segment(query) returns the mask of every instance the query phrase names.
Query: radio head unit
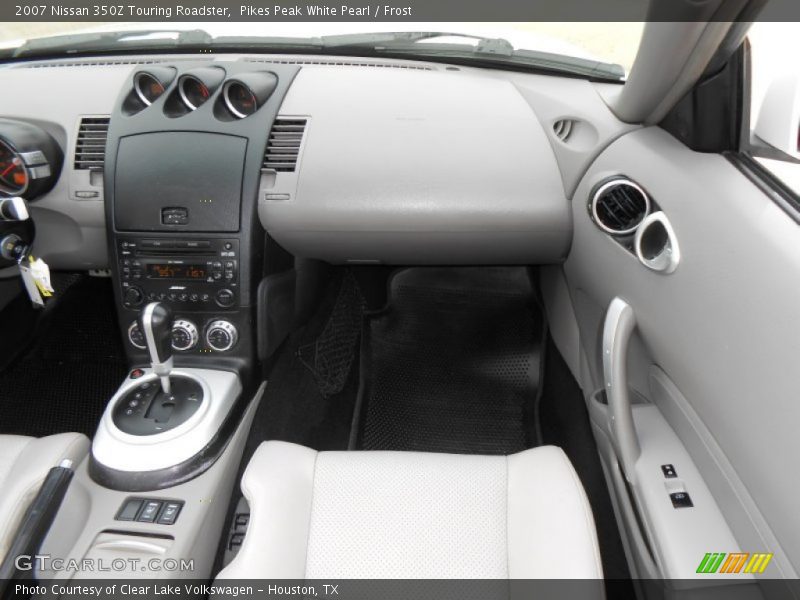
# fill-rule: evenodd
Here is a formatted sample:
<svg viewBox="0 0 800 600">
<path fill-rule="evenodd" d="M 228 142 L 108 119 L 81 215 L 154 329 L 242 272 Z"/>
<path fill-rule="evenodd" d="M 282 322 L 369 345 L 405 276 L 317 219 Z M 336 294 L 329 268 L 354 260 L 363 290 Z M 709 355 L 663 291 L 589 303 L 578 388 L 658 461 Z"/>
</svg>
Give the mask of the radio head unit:
<svg viewBox="0 0 800 600">
<path fill-rule="evenodd" d="M 161 301 L 175 304 L 176 308 L 186 310 L 195 307 L 199 310 L 235 309 L 239 303 L 239 241 L 235 239 L 190 239 L 119 237 L 117 241 L 117 256 L 123 305 L 130 309 L 137 309 L 149 301 Z"/>
</svg>

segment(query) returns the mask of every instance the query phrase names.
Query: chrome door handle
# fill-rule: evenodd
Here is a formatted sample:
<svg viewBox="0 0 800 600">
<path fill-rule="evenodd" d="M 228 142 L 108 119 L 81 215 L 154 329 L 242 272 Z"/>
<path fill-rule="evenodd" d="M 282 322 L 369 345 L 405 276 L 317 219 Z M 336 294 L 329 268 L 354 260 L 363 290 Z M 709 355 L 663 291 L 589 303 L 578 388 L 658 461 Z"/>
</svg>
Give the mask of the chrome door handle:
<svg viewBox="0 0 800 600">
<path fill-rule="evenodd" d="M 610 304 L 606 314 L 603 331 L 602 343 L 604 383 L 609 407 L 609 429 L 614 447 L 626 478 L 632 484 L 634 476 L 634 467 L 641 451 L 634 424 L 628 385 L 627 362 L 627 355 L 630 338 L 636 324 L 635 316 L 632 307 L 619 297 L 615 297 Z"/>
</svg>

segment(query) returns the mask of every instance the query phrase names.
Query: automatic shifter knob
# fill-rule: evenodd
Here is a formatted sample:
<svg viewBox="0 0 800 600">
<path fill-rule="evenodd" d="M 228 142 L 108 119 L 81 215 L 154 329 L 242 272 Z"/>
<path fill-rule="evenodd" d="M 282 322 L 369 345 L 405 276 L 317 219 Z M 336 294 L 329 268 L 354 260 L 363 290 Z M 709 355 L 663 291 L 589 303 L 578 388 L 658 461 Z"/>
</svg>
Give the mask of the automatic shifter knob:
<svg viewBox="0 0 800 600">
<path fill-rule="evenodd" d="M 169 376 L 173 366 L 171 341 L 173 318 L 171 309 L 165 304 L 154 302 L 146 305 L 139 315 L 139 327 L 145 338 L 146 346 L 150 356 L 152 369 L 160 378 L 163 391 L 168 394 L 171 392 Z"/>
</svg>

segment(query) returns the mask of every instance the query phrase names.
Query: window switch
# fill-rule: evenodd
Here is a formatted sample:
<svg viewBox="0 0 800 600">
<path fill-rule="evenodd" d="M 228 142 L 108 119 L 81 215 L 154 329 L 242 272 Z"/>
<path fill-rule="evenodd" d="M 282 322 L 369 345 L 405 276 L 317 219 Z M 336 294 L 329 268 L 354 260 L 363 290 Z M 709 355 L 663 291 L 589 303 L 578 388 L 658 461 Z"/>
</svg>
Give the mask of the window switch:
<svg viewBox="0 0 800 600">
<path fill-rule="evenodd" d="M 250 513 L 237 513 L 235 517 L 235 523 L 234 528 L 238 529 L 242 528 L 246 529 L 249 523 Z"/>
<path fill-rule="evenodd" d="M 665 478 L 677 478 L 677 472 L 672 464 L 665 464 L 661 465 L 661 469 Z"/>
<path fill-rule="evenodd" d="M 157 516 L 162 505 L 162 502 L 154 500 L 147 500 L 144 505 L 144 506 L 136 521 L 143 522 L 155 522 Z"/>
<path fill-rule="evenodd" d="M 688 508 L 694 506 L 692 501 L 688 493 L 684 491 L 676 492 L 670 494 L 670 498 L 672 502 L 673 508 Z"/>
<path fill-rule="evenodd" d="M 158 518 L 157 523 L 164 525 L 171 525 L 175 523 L 182 507 L 182 503 L 176 502 L 166 502 Z"/>
<path fill-rule="evenodd" d="M 228 550 L 232 550 L 241 546 L 243 542 L 244 537 L 245 533 L 233 533 L 229 540 L 228 546 Z"/>
<path fill-rule="evenodd" d="M 116 520 L 127 521 L 134 521 L 142 505 L 143 500 L 139 498 L 128 498 L 115 517 Z"/>
</svg>

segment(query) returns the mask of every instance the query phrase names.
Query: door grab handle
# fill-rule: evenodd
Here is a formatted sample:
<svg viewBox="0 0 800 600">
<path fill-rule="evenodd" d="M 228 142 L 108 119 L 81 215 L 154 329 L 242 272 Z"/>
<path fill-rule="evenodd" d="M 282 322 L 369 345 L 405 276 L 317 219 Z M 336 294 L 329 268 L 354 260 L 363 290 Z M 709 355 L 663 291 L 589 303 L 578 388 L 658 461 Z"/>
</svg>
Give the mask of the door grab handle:
<svg viewBox="0 0 800 600">
<path fill-rule="evenodd" d="M 626 478 L 630 483 L 634 483 L 634 466 L 640 454 L 640 447 L 634 424 L 628 385 L 627 366 L 627 355 L 630 338 L 636 324 L 635 316 L 632 307 L 619 297 L 615 297 L 609 305 L 604 324 L 602 340 L 602 352 L 604 381 L 609 407 L 609 428 L 612 440 Z"/>
</svg>

